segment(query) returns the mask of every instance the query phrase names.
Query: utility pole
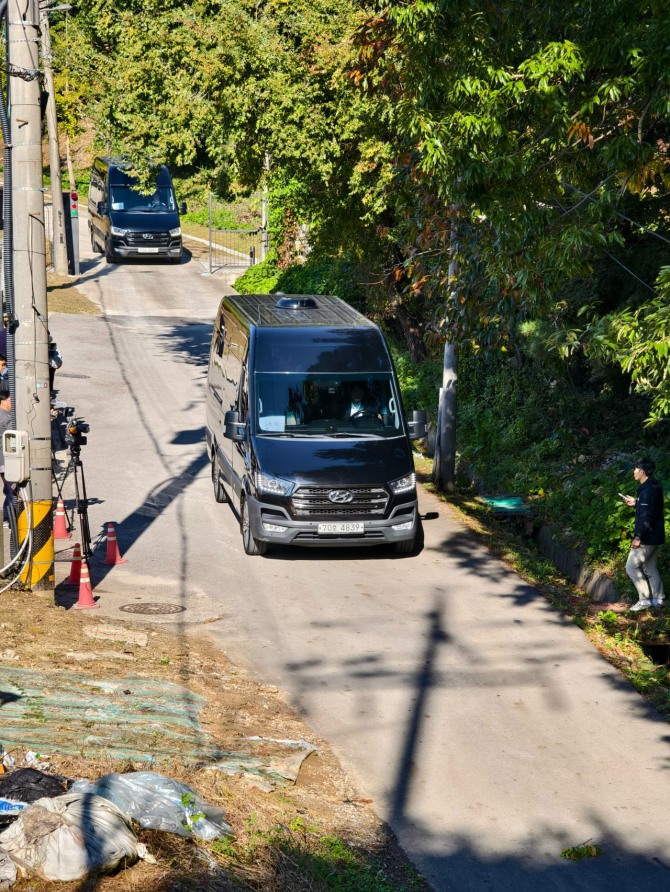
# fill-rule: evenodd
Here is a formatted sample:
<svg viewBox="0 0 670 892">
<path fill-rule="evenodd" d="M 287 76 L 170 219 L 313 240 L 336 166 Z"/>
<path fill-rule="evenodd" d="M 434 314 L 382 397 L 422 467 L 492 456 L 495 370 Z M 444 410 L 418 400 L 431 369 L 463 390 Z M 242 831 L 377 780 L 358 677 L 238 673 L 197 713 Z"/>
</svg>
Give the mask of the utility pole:
<svg viewBox="0 0 670 892">
<path fill-rule="evenodd" d="M 44 203 L 42 180 L 42 153 L 39 66 L 39 13 L 37 0 L 8 0 L 7 31 L 13 212 L 14 319 L 10 321 L 14 342 L 14 407 L 17 429 L 28 432 L 30 447 L 30 471 L 29 498 L 19 519 L 19 539 L 31 538 L 30 560 L 20 578 L 31 589 L 54 589 L 54 558 L 50 406 Z"/>
<path fill-rule="evenodd" d="M 49 22 L 50 3 L 41 2 L 40 7 L 40 21 L 42 60 L 45 87 L 47 94 L 47 103 L 46 112 L 49 153 L 53 224 L 52 239 L 52 258 L 55 274 L 68 275 L 68 264 L 61 171 L 58 131 L 52 63 L 52 58 Z M 71 6 L 59 5 L 57 9 L 69 9 Z"/>
<path fill-rule="evenodd" d="M 437 433 L 433 471 L 433 481 L 441 491 L 453 492 L 455 488 L 457 386 L 458 374 L 458 357 L 455 345 L 448 342 L 444 346 L 443 369 L 443 380 L 439 395 Z M 453 290 L 457 270 L 456 255 L 456 238 L 455 223 L 452 218 L 450 244 L 451 254 L 448 272 L 449 288 Z"/>
<path fill-rule="evenodd" d="M 269 208 L 268 195 L 268 178 L 270 166 L 270 160 L 269 153 L 265 153 L 264 164 L 264 169 L 265 173 L 261 203 L 261 262 L 265 261 L 269 248 L 269 234 L 268 229 L 269 221 L 268 206 Z"/>
</svg>

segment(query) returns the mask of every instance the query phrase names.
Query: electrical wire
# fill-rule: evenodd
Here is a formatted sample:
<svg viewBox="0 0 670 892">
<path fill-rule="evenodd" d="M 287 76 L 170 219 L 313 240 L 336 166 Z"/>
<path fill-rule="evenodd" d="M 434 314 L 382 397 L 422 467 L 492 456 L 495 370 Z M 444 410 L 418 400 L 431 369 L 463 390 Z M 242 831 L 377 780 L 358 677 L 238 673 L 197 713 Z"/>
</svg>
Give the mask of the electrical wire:
<svg viewBox="0 0 670 892">
<path fill-rule="evenodd" d="M 637 227 L 644 232 L 656 238 L 669 245 L 670 245 L 670 239 L 650 229 L 644 225 L 634 220 L 613 207 L 611 209 L 615 215 Z M 564 180 L 564 185 L 581 195 L 584 200 L 588 200 L 595 203 L 598 200 L 591 195 L 586 193 Z M 569 209 L 574 211 L 574 208 Z"/>
<path fill-rule="evenodd" d="M 26 506 L 27 524 L 28 533 L 17 552 L 8 564 L 4 567 L 0 569 L 0 574 L 3 574 L 15 565 L 23 552 L 27 551 L 26 557 L 23 561 L 16 575 L 0 589 L 0 594 L 4 592 L 17 582 L 26 568 L 32 562 L 32 547 L 33 539 L 32 516 L 32 487 L 29 482 L 28 485 L 19 488 L 19 492 Z"/>
<path fill-rule="evenodd" d="M 602 252 L 639 282 L 644 287 L 654 294 L 656 294 L 656 289 L 643 280 L 629 268 L 609 252 L 603 248 L 601 248 Z"/>
</svg>

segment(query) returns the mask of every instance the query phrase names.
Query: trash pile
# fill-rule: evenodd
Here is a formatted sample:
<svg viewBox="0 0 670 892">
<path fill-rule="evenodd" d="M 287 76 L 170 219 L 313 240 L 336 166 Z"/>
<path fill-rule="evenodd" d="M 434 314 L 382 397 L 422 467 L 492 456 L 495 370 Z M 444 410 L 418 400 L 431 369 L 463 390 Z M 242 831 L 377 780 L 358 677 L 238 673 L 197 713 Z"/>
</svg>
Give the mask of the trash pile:
<svg viewBox="0 0 670 892">
<path fill-rule="evenodd" d="M 96 781 L 73 780 L 33 767 L 16 767 L 16 761 L 0 747 L 0 890 L 9 889 L 20 877 L 32 875 L 46 881 L 77 881 L 91 874 L 111 872 L 120 866 L 129 867 L 140 859 L 156 863 L 144 844 L 139 841 L 133 826 L 134 821 L 141 827 L 212 840 L 232 835 L 232 829 L 224 819 L 224 811 L 203 801 L 191 787 L 154 772 L 146 771 L 107 774 Z M 40 764 L 48 771 L 49 765 L 35 753 L 27 753 L 23 761 Z"/>
</svg>

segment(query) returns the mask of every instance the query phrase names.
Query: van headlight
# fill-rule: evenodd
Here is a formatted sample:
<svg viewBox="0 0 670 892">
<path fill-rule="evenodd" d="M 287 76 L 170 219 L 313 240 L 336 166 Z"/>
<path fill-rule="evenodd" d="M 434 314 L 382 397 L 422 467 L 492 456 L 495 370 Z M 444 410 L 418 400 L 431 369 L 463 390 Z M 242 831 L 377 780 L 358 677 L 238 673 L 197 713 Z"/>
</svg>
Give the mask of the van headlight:
<svg viewBox="0 0 670 892">
<path fill-rule="evenodd" d="M 411 473 L 395 480 L 390 482 L 389 486 L 393 494 L 397 495 L 415 491 L 416 487 L 416 478 L 415 473 Z"/>
<path fill-rule="evenodd" d="M 176 237 L 181 235 L 181 229 L 180 227 L 176 227 L 176 228 L 169 230 L 169 235 L 172 237 Z"/>
<path fill-rule="evenodd" d="M 118 237 L 125 237 L 128 231 L 127 229 L 120 228 L 113 225 L 110 228 L 111 235 Z"/>
<path fill-rule="evenodd" d="M 260 492 L 277 495 L 286 496 L 290 495 L 294 487 L 294 484 L 286 480 L 256 471 L 255 478 L 256 489 Z"/>
</svg>

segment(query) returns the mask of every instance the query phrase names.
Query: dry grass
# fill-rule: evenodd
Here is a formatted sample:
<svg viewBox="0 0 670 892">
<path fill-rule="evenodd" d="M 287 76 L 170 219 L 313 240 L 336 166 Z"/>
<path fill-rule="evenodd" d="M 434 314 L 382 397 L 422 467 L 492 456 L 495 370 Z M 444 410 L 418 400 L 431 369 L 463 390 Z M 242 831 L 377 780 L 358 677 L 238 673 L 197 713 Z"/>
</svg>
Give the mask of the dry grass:
<svg viewBox="0 0 670 892">
<path fill-rule="evenodd" d="M 329 885 L 321 874 L 338 874 L 338 858 L 323 849 L 325 839 L 344 840 L 361 866 L 361 876 L 367 876 L 372 864 L 394 879 L 380 890 L 423 889 L 393 838 L 376 816 L 370 802 L 359 797 L 327 744 L 291 709 L 277 688 L 259 684 L 228 662 L 223 654 L 209 645 L 201 630 L 179 633 L 154 626 L 114 622 L 115 627 L 148 632 L 149 646 L 88 637 L 86 629 L 109 621 L 54 605 L 50 595 L 8 590 L 0 599 L 0 674 L 16 667 L 61 675 L 66 672 L 85 673 L 88 679 L 116 680 L 126 675 L 184 686 L 207 701 L 199 717 L 203 729 L 222 751 L 249 752 L 248 737 L 259 736 L 269 739 L 264 753 L 272 754 L 272 739 L 307 739 L 318 749 L 304 761 L 295 784 L 267 792 L 257 788 L 253 779 L 204 769 L 190 754 L 157 758 L 151 769 L 193 787 L 205 801 L 223 808 L 235 835 L 233 842 L 209 843 L 157 831 L 139 831 L 139 835 L 157 860 L 156 866 L 141 862 L 112 876 L 91 878 L 77 883 L 48 883 L 35 878 L 23 878 L 12 888 L 18 892 L 170 892 L 180 890 L 223 892 L 234 889 L 291 890 L 364 889 L 368 886 Z M 52 771 L 66 777 L 95 779 L 113 771 L 146 770 L 146 763 L 87 756 L 85 749 L 81 754 L 46 752 Z M 11 752 L 20 766 L 25 751 L 16 746 Z M 81 653 L 90 655 L 90 661 L 82 663 Z"/>
<path fill-rule="evenodd" d="M 56 275 L 52 272 L 47 272 L 47 299 L 49 312 L 100 315 L 101 311 L 98 306 L 88 299 L 77 287 L 77 280 L 72 277 Z"/>
</svg>

